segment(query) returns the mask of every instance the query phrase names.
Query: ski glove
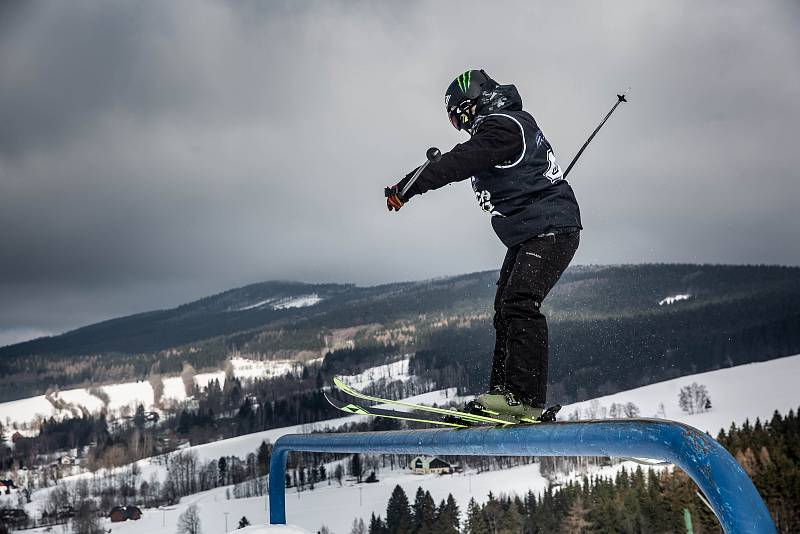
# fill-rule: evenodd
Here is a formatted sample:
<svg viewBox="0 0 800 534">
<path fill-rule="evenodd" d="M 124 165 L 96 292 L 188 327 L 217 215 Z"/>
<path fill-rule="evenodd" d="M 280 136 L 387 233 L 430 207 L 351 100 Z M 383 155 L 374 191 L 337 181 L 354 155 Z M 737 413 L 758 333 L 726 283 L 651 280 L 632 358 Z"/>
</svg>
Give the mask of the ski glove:
<svg viewBox="0 0 800 534">
<path fill-rule="evenodd" d="M 385 188 L 385 192 L 387 207 L 389 211 L 399 211 L 401 208 L 407 201 L 400 193 L 402 182 L 393 186 Z"/>
</svg>

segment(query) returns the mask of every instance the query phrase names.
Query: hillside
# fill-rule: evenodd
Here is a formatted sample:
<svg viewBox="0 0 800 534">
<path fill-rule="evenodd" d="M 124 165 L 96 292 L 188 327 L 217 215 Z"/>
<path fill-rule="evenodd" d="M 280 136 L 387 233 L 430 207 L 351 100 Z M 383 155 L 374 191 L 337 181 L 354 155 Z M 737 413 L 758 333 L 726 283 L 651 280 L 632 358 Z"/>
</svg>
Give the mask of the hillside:
<svg viewBox="0 0 800 534">
<path fill-rule="evenodd" d="M 491 311 L 496 273 L 489 271 L 433 280 L 364 287 L 352 285 L 267 282 L 235 289 L 174 308 L 114 319 L 55 336 L 0 348 L 0 401 L 41 394 L 52 384 L 62 387 L 145 379 L 157 361 L 159 373 L 177 375 L 185 361 L 206 372 L 221 369 L 224 361 L 234 356 L 265 360 L 313 361 L 335 351 L 361 350 L 354 365 L 366 368 L 400 353 L 417 353 L 412 371 L 430 377 L 441 387 L 458 386 L 473 390 L 482 388 L 492 342 Z M 551 375 L 559 401 L 586 398 L 675 376 L 800 352 L 800 269 L 787 267 L 690 265 L 641 265 L 637 266 L 571 267 L 544 304 L 550 319 L 552 352 Z"/>
<path fill-rule="evenodd" d="M 577 411 L 584 414 L 592 404 L 596 410 L 608 409 L 615 402 L 632 402 L 641 408 L 643 416 L 654 416 L 662 403 L 665 407 L 668 418 L 689 424 L 714 435 L 733 424 L 769 420 L 776 410 L 785 413 L 798 408 L 793 378 L 800 367 L 800 355 L 775 360 L 683 377 L 579 404 L 563 407 L 561 420 Z M 523 495 L 529 491 L 539 493 L 549 486 L 552 480 L 543 474 L 541 462 L 498 470 L 482 471 L 473 469 L 447 476 L 411 474 L 401 466 L 384 465 L 375 484 L 356 484 L 354 480 L 345 480 L 344 485 L 321 483 L 316 489 L 297 492 L 295 488 L 287 489 L 287 519 L 313 533 L 325 524 L 336 533 L 348 533 L 353 519 L 360 516 L 368 521 L 370 514 L 385 514 L 386 503 L 394 487 L 399 484 L 411 496 L 421 484 L 438 502 L 451 493 L 463 507 L 472 498 L 485 503 L 488 492 Z M 223 532 L 227 512 L 230 527 L 244 515 L 254 524 L 266 522 L 266 497 L 230 498 L 231 486 L 221 487 L 184 497 L 177 506 L 145 509 L 142 520 L 112 525 L 114 531 L 121 533 L 146 531 L 155 534 L 172 534 L 177 517 L 191 504 L 199 504 L 204 531 Z M 174 454 L 195 453 L 200 466 L 223 456 L 245 458 L 265 440 L 274 442 L 280 435 L 334 428 L 344 423 L 365 420 L 364 416 L 353 415 L 312 425 L 286 427 L 188 448 Z M 677 409 L 677 393 L 680 388 L 694 382 L 706 385 L 715 406 L 708 412 L 690 415 Z M 556 481 L 578 480 L 585 475 L 614 476 L 624 466 L 632 470 L 637 466 L 629 462 L 605 467 L 595 466 L 557 477 Z M 164 463 L 159 458 L 138 461 L 138 480 L 165 480 L 167 475 Z M 38 514 L 51 493 L 52 488 L 35 492 L 33 502 L 25 507 L 33 514 Z M 428 402 L 441 401 L 444 395 L 439 392 L 426 395 Z M 93 476 L 89 473 L 68 478 L 66 482 L 72 483 L 81 478 L 88 479 Z M 102 525 L 108 529 L 111 525 L 105 518 Z M 120 473 L 126 473 L 128 468 L 119 468 Z M 749 393 L 746 398 L 741 394 L 744 389 Z M 462 508 L 462 519 L 467 510 Z"/>
</svg>

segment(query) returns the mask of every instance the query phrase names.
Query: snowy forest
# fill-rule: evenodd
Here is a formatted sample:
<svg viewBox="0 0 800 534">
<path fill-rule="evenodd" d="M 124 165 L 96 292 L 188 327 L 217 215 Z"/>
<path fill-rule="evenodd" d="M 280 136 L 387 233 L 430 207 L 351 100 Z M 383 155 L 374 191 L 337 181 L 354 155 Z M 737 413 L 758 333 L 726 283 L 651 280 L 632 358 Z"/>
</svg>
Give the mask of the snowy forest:
<svg viewBox="0 0 800 534">
<path fill-rule="evenodd" d="M 512 496 L 490 493 L 487 501 L 480 504 L 474 500 L 459 505 L 451 498 L 436 505 L 429 494 L 419 487 L 412 504 L 402 488 L 396 486 L 383 517 L 372 515 L 368 521 L 356 520 L 351 534 L 424 534 L 428 533 L 499 534 L 569 532 L 668 533 L 684 531 L 689 520 L 695 534 L 723 532 L 713 513 L 706 506 L 690 478 L 678 469 L 645 469 L 638 467 L 633 471 L 622 470 L 613 478 L 585 478 L 580 482 L 549 488 L 541 495 Z M 717 436 L 718 441 L 731 452 L 749 475 L 764 498 L 779 532 L 788 534 L 800 531 L 800 421 L 796 411 L 790 411 L 785 417 L 776 412 L 771 421 L 735 426 Z M 452 519 L 459 506 L 466 506 L 465 521 L 460 524 Z"/>
</svg>

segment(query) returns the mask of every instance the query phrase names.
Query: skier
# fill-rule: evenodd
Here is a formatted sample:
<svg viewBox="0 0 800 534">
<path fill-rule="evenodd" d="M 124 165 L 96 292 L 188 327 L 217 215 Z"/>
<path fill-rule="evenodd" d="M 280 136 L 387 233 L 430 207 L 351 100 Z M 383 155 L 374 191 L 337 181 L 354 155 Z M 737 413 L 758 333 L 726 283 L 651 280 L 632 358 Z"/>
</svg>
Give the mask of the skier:
<svg viewBox="0 0 800 534">
<path fill-rule="evenodd" d="M 426 167 L 403 195 L 402 191 L 415 171 L 385 191 L 388 210 L 398 211 L 414 196 L 469 178 L 481 209 L 491 214 L 492 228 L 508 250 L 501 268 L 494 305 L 495 346 L 488 392 L 479 395 L 469 408 L 491 412 L 521 420 L 536 420 L 545 409 L 548 362 L 548 335 L 546 318 L 540 311 L 542 302 L 571 261 L 578 247 L 581 224 L 579 209 L 573 190 L 564 178 L 551 146 L 531 115 L 523 110 L 521 97 L 514 85 L 500 85 L 481 70 L 469 70 L 457 77 L 448 87 L 445 97 L 445 107 L 452 125 L 458 130 L 464 130 L 472 137 L 441 156 L 440 160 Z"/>
</svg>

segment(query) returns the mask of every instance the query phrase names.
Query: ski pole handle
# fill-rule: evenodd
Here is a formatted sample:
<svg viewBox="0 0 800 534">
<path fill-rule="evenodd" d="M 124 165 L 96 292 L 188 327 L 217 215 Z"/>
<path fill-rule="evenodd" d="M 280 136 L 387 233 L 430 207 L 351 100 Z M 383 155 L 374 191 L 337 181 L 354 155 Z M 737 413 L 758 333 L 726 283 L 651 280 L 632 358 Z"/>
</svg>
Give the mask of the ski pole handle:
<svg viewBox="0 0 800 534">
<path fill-rule="evenodd" d="M 441 153 L 439 149 L 435 147 L 431 147 L 426 152 L 426 160 L 417 170 L 400 192 L 400 194 L 403 198 L 410 187 L 411 187 L 430 162 L 438 162 L 441 158 Z"/>
</svg>

